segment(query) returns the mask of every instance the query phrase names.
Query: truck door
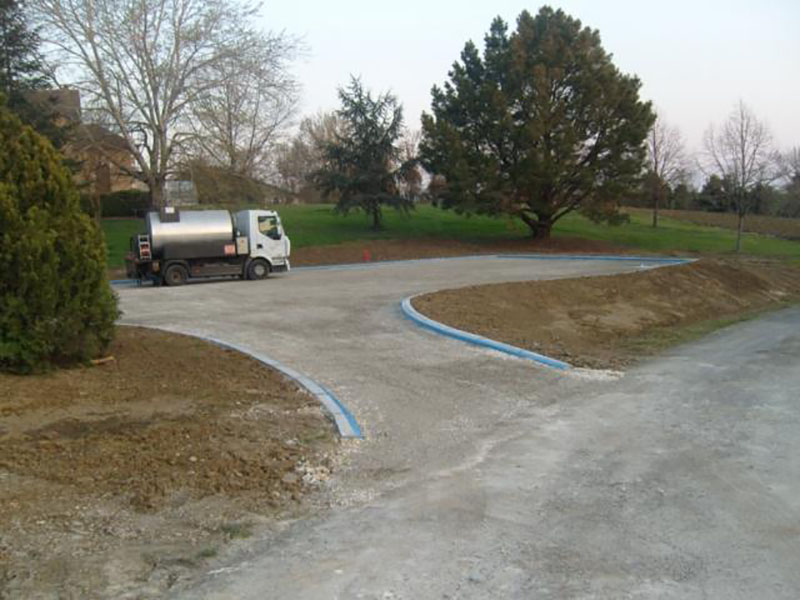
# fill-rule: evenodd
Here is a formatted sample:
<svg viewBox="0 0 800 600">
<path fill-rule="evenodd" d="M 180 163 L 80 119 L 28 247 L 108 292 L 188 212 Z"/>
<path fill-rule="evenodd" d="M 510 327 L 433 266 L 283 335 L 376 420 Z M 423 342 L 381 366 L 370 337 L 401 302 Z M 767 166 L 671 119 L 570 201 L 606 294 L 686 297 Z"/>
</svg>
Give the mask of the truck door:
<svg viewBox="0 0 800 600">
<path fill-rule="evenodd" d="M 279 218 L 275 215 L 256 215 L 255 238 L 255 247 L 251 249 L 251 256 L 262 256 L 267 258 L 274 264 L 284 264 L 285 260 L 285 244 L 283 238 L 283 233 Z"/>
</svg>

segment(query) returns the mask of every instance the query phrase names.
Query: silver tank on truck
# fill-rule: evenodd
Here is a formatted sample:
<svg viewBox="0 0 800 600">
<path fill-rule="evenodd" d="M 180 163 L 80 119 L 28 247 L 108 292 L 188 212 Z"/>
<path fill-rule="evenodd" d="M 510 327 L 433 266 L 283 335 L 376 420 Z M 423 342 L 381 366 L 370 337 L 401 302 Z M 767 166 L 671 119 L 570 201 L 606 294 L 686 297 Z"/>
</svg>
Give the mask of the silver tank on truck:
<svg viewBox="0 0 800 600">
<path fill-rule="evenodd" d="M 234 224 L 230 213 L 225 210 L 209 210 L 205 211 L 177 211 L 172 214 L 162 214 L 158 212 L 148 212 L 145 219 L 147 233 L 150 238 L 153 257 L 157 259 L 194 257 L 203 255 L 212 256 L 220 254 L 224 246 L 234 242 Z"/>
</svg>

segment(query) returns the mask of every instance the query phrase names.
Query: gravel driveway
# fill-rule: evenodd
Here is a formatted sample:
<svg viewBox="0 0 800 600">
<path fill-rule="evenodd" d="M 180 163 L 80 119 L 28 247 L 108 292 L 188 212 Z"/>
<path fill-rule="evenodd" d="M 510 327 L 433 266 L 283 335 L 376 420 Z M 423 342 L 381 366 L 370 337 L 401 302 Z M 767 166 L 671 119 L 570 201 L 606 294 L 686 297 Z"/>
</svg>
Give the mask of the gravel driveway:
<svg viewBox="0 0 800 600">
<path fill-rule="evenodd" d="M 121 290 L 124 321 L 210 335 L 263 352 L 330 388 L 356 415 L 368 439 L 357 444 L 332 493 L 341 508 L 317 519 L 294 524 L 280 536 L 255 543 L 253 553 L 185 593 L 187 598 L 487 598 L 642 597 L 796 598 L 800 592 L 799 490 L 800 423 L 795 391 L 800 388 L 800 311 L 792 310 L 731 329 L 633 370 L 622 379 L 582 372 L 564 374 L 436 336 L 403 319 L 397 302 L 409 294 L 479 283 L 617 273 L 639 269 L 639 262 L 549 261 L 490 258 L 396 263 L 357 269 L 303 270 L 262 282 L 230 282 L 173 288 Z"/>
<path fill-rule="evenodd" d="M 354 479 L 364 478 L 363 486 L 348 476 L 347 487 L 360 497 L 371 492 L 376 475 L 403 474 L 410 476 L 422 466 L 425 473 L 432 467 L 443 468 L 474 448 L 483 428 L 489 428 L 511 411 L 539 398 L 538 392 L 561 380 L 555 373 L 427 333 L 403 317 L 399 304 L 407 295 L 480 283 L 611 274 L 640 270 L 640 262 L 499 259 L 483 257 L 370 264 L 360 267 L 298 269 L 262 282 L 229 281 L 168 288 L 121 289 L 122 323 L 153 325 L 183 332 L 207 335 L 256 350 L 311 378 L 332 391 L 355 415 L 367 439 L 352 462 Z"/>
</svg>

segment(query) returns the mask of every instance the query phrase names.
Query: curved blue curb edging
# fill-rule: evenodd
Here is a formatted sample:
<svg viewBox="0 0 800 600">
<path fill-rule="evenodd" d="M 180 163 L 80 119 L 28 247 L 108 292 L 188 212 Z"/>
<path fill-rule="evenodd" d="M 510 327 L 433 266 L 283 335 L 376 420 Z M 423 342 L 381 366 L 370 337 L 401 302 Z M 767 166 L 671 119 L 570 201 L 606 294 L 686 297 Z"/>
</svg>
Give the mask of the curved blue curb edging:
<svg viewBox="0 0 800 600">
<path fill-rule="evenodd" d="M 195 337 L 212 343 L 220 347 L 236 351 L 249 356 L 262 363 L 279 371 L 314 395 L 332 417 L 341 437 L 363 439 L 362 431 L 354 416 L 340 400 L 329 390 L 308 377 L 263 354 L 253 351 L 249 348 L 204 335 L 165 328 L 145 325 L 132 324 L 132 325 Z"/>
<path fill-rule="evenodd" d="M 476 345 L 488 348 L 521 358 L 533 361 L 558 370 L 565 370 L 573 368 L 570 364 L 556 359 L 497 341 L 448 326 L 426 317 L 414 309 L 411 302 L 414 297 L 408 297 L 402 301 L 401 307 L 405 315 L 417 324 L 436 333 Z"/>
</svg>

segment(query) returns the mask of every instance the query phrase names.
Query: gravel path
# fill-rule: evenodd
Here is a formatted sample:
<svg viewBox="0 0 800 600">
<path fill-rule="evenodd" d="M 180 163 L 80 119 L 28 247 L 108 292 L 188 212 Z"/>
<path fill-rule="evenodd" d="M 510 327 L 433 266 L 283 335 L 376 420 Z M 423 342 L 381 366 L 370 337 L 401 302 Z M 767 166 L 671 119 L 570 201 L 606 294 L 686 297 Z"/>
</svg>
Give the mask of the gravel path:
<svg viewBox="0 0 800 600">
<path fill-rule="evenodd" d="M 172 289 L 134 289 L 121 291 L 124 321 L 211 335 L 264 352 L 332 389 L 356 415 L 366 434 L 337 480 L 334 496 L 341 508 L 319 518 L 293 524 L 280 537 L 255 542 L 253 552 L 185 593 L 186 598 L 321 598 L 655 597 L 795 598 L 800 590 L 799 494 L 797 474 L 800 443 L 796 390 L 800 387 L 800 310 L 788 311 L 732 329 L 633 370 L 621 379 L 577 371 L 566 375 L 440 337 L 416 327 L 401 316 L 397 301 L 410 294 L 477 283 L 618 273 L 638 269 L 638 263 L 459 259 L 395 264 L 352 270 L 298 271 L 270 281 L 195 285 Z"/>
<path fill-rule="evenodd" d="M 260 282 L 203 283 L 176 288 L 120 289 L 123 323 L 164 327 L 177 331 L 207 335 L 261 352 L 327 387 L 352 411 L 367 438 L 351 461 L 343 487 L 357 499 L 372 496 L 390 474 L 393 483 L 427 473 L 430 468 L 444 468 L 476 447 L 482 431 L 522 406 L 540 401 L 540 393 L 560 381 L 559 374 L 426 332 L 401 315 L 400 300 L 413 294 L 480 283 L 612 274 L 639 270 L 639 262 L 498 259 L 484 257 L 375 264 L 357 268 L 301 269 Z"/>
</svg>

